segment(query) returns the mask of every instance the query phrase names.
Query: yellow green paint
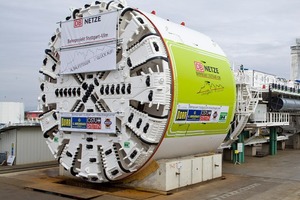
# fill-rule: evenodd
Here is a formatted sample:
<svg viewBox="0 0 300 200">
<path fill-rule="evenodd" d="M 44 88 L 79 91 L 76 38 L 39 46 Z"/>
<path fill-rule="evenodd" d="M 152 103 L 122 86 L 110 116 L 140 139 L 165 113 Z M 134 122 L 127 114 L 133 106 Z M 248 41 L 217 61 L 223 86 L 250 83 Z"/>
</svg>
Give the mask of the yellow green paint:
<svg viewBox="0 0 300 200">
<path fill-rule="evenodd" d="M 171 59 L 173 66 L 174 90 L 172 114 L 171 119 L 171 123 L 166 137 L 176 137 L 200 135 L 205 135 L 226 134 L 228 131 L 234 115 L 236 94 L 234 77 L 230 67 L 230 65 L 226 57 L 191 47 L 181 43 L 174 42 L 169 40 L 165 40 Z M 177 113 L 177 106 L 182 104 L 185 105 L 191 104 L 203 106 L 218 106 L 227 107 L 228 112 L 226 120 L 223 121 L 206 123 L 202 122 L 195 122 L 177 123 L 175 120 Z M 221 115 L 227 115 L 223 111 Z"/>
</svg>

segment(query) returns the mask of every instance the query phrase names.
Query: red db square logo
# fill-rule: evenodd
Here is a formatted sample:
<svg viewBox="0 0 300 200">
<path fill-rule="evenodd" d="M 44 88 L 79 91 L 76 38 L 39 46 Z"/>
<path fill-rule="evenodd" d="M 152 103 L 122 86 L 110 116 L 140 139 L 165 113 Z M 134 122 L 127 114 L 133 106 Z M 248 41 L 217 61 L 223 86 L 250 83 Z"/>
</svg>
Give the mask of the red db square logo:
<svg viewBox="0 0 300 200">
<path fill-rule="evenodd" d="M 200 62 L 195 61 L 194 63 L 195 67 L 195 69 L 198 73 L 199 72 L 203 73 L 205 70 L 203 64 Z"/>
<path fill-rule="evenodd" d="M 78 28 L 83 26 L 83 19 L 75 19 L 74 22 L 74 28 Z"/>
</svg>

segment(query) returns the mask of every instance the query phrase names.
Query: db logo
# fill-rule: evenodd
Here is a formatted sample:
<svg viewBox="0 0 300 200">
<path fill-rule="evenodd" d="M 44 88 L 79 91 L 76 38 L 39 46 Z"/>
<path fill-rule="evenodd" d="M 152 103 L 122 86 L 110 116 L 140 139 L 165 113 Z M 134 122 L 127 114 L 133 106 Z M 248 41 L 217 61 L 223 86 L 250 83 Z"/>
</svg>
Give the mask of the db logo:
<svg viewBox="0 0 300 200">
<path fill-rule="evenodd" d="M 74 28 L 78 28 L 83 26 L 83 19 L 75 19 L 74 22 Z"/>
<path fill-rule="evenodd" d="M 195 61 L 194 63 L 195 67 L 195 69 L 198 73 L 199 72 L 203 73 L 205 70 L 203 64 L 200 62 Z"/>
</svg>

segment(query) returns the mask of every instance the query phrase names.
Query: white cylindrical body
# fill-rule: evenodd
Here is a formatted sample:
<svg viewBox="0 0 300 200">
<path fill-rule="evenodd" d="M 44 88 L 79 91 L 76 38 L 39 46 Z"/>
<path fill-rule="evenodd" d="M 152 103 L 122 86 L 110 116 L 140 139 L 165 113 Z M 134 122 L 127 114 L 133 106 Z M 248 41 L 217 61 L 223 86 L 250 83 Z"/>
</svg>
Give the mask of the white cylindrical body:
<svg viewBox="0 0 300 200">
<path fill-rule="evenodd" d="M 126 8 L 117 2 L 112 1 L 108 3 L 98 3 L 75 10 L 72 14 L 73 18 L 61 23 L 61 27 L 52 38 L 40 71 L 46 78 L 41 84 L 41 98 L 45 112 L 41 117 L 42 129 L 48 145 L 53 154 L 60 162 L 62 166 L 74 175 L 92 182 L 103 182 L 120 180 L 138 171 L 153 159 L 170 158 L 215 151 L 228 133 L 235 109 L 235 82 L 228 60 L 220 47 L 207 36 L 182 26 L 130 7 Z"/>
</svg>

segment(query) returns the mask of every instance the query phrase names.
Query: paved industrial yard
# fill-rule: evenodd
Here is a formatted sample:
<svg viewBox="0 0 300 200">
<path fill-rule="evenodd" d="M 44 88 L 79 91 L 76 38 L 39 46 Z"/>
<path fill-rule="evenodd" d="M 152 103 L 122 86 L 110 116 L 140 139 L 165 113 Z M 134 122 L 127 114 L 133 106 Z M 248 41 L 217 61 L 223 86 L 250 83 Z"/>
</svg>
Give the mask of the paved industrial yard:
<svg viewBox="0 0 300 200">
<path fill-rule="evenodd" d="M 147 199 L 164 200 L 180 200 L 184 199 L 195 200 L 203 199 L 216 200 L 255 200 L 260 199 L 269 200 L 296 200 L 300 199 L 300 150 L 286 150 L 284 151 L 278 151 L 278 155 L 274 156 L 267 156 L 262 158 L 254 157 L 246 157 L 246 163 L 239 165 L 234 165 L 230 163 L 223 162 L 223 178 L 195 185 L 176 191 L 168 195 L 131 190 L 132 189 L 105 187 L 97 185 L 98 189 L 91 189 L 77 187 L 83 183 L 71 184 L 74 186 L 63 184 L 57 184 L 64 179 L 58 178 L 58 167 L 39 170 L 6 174 L 0 175 L 0 199 L 6 199 L 13 200 L 18 199 L 27 200 L 47 200 L 72 199 L 76 199 L 113 200 Z"/>
</svg>

